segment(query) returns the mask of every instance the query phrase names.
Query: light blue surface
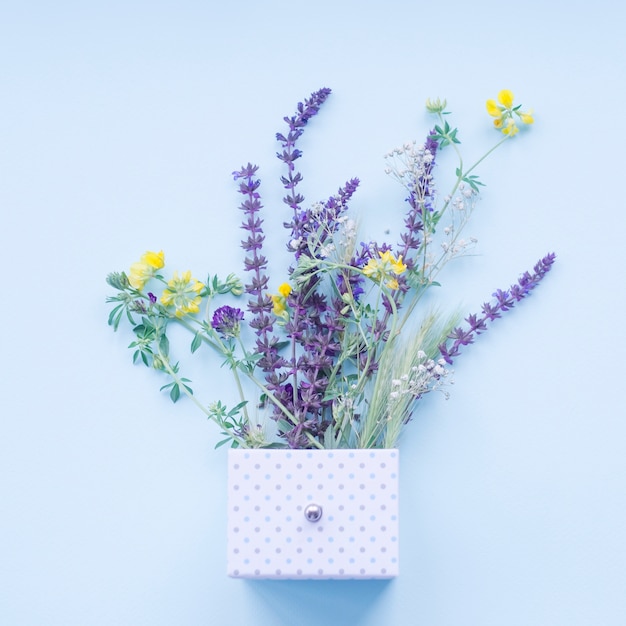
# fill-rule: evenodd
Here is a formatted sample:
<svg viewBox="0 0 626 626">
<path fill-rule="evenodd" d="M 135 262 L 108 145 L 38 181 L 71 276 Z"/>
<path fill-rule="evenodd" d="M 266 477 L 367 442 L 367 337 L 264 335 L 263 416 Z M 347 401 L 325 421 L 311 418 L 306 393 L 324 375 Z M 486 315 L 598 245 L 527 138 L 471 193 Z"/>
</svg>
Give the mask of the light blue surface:
<svg viewBox="0 0 626 626">
<path fill-rule="evenodd" d="M 622 626 L 626 619 L 626 420 L 623 407 L 624 351 L 624 197 L 625 8 L 617 2 L 529 2 L 516 6 L 487 2 L 232 2 L 6 2 L 0 10 L 0 177 L 2 289 L 2 395 L 0 449 L 0 623 L 7 626 L 194 625 L 509 626 Z M 495 140 L 483 102 L 505 87 L 537 112 L 532 132 L 511 142 L 479 170 L 487 186 L 469 231 L 478 237 L 480 256 L 464 260 L 443 277 L 449 304 L 461 301 L 470 311 L 552 249 L 559 263 L 532 297 L 477 342 L 457 363 L 452 399 L 429 398 L 401 442 L 401 576 L 390 582 L 246 582 L 225 577 L 226 451 L 212 451 L 219 436 L 188 402 L 173 406 L 157 391 L 162 381 L 151 371 L 130 365 L 129 335 L 106 327 L 106 273 L 127 267 L 146 249 L 165 249 L 170 264 L 196 273 L 240 271 L 238 199 L 230 172 L 249 160 L 261 164 L 267 217 L 282 222 L 274 135 L 297 101 L 324 85 L 334 88 L 333 97 L 306 131 L 302 164 L 309 201 L 330 194 L 351 175 L 363 179 L 354 204 L 364 215 L 365 236 L 397 235 L 403 207 L 401 190 L 383 172 L 383 153 L 409 138 L 421 140 L 430 126 L 422 104 L 428 96 L 447 97 L 470 159 Z M 222 393 L 227 375 L 211 371 L 205 395 Z M 273 281 L 282 282 L 280 262 L 274 262 Z"/>
</svg>

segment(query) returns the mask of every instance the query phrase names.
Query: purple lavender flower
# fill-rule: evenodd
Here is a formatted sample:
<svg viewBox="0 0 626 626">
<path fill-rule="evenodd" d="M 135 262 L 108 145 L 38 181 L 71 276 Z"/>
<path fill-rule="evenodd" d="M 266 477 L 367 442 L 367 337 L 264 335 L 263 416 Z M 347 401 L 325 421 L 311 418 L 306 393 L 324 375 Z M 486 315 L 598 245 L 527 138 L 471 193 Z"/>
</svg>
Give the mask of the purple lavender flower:
<svg viewBox="0 0 626 626">
<path fill-rule="evenodd" d="M 244 261 L 245 270 L 252 273 L 251 282 L 245 285 L 245 292 L 251 296 L 248 302 L 248 309 L 254 316 L 249 326 L 255 330 L 257 336 L 256 345 L 257 352 L 263 356 L 257 364 L 264 372 L 271 373 L 283 366 L 284 362 L 278 354 L 278 338 L 273 335 L 272 299 L 266 292 L 269 279 L 265 273 L 267 266 L 267 259 L 261 254 L 264 238 L 262 227 L 262 219 L 258 216 L 262 207 L 259 191 L 260 180 L 256 178 L 257 166 L 249 163 L 238 171 L 233 173 L 234 180 L 239 180 L 239 191 L 245 198 L 239 207 L 244 213 L 245 217 L 241 227 L 248 232 L 248 236 L 241 244 L 244 251 L 248 253 Z"/>
<path fill-rule="evenodd" d="M 288 363 L 288 376 L 281 378 L 283 390 L 278 386 L 272 390 L 293 413 L 299 423 L 290 431 L 283 434 L 291 446 L 308 447 L 306 434 L 315 435 L 323 423 L 322 414 L 328 403 L 323 401 L 328 382 L 327 373 L 332 366 L 332 355 L 336 353 L 338 343 L 336 335 L 343 326 L 339 320 L 337 328 L 327 326 L 328 319 L 339 319 L 336 302 L 329 302 L 325 296 L 317 291 L 319 278 L 313 271 L 310 277 L 289 298 L 291 316 L 285 326 L 285 330 L 292 343 L 292 356 Z M 307 123 L 318 111 L 330 94 L 331 90 L 325 88 L 311 94 L 310 98 L 298 104 L 296 115 L 283 118 L 290 130 L 285 134 L 278 132 L 276 136 L 283 150 L 276 155 L 287 167 L 287 172 L 280 180 L 288 193 L 282 200 L 292 209 L 292 220 L 284 224 L 290 231 L 288 249 L 298 258 L 302 253 L 314 258 L 318 256 L 299 244 L 305 241 L 313 229 L 316 233 L 321 225 L 322 239 L 319 243 L 320 254 L 326 237 L 337 230 L 339 225 L 338 218 L 345 210 L 348 202 L 358 185 L 358 179 L 351 180 L 326 202 L 316 206 L 316 211 L 301 208 L 305 198 L 295 190 L 304 177 L 295 170 L 295 163 L 303 154 L 295 145 L 302 134 Z M 278 383 L 275 372 L 268 384 Z M 288 386 L 291 390 L 291 394 L 282 393 Z M 296 352 L 303 352 L 296 360 Z"/>
<path fill-rule="evenodd" d="M 295 148 L 295 144 L 302 134 L 308 121 L 319 112 L 321 106 L 332 92 L 329 88 L 323 88 L 311 94 L 310 98 L 305 99 L 304 103 L 298 103 L 297 112 L 294 116 L 283 118 L 289 128 L 288 134 L 277 133 L 276 138 L 281 144 L 282 152 L 277 152 L 277 157 L 287 165 L 288 171 L 287 175 L 281 177 L 281 181 L 289 193 L 283 199 L 286 204 L 291 207 L 294 212 L 292 222 L 284 225 L 291 228 L 292 232 L 290 240 L 296 240 L 302 235 L 300 231 L 304 223 L 303 215 L 299 213 L 300 206 L 304 200 L 303 196 L 294 190 L 302 179 L 302 175 L 295 171 L 295 161 L 302 156 L 302 152 Z"/>
<path fill-rule="evenodd" d="M 439 350 L 446 363 L 452 364 L 454 358 L 460 354 L 460 347 L 473 343 L 474 337 L 487 329 L 486 322 L 501 317 L 501 312 L 510 310 L 518 302 L 528 295 L 539 283 L 551 268 L 557 256 L 553 253 L 549 253 L 535 264 L 533 275 L 526 271 L 520 278 L 517 284 L 512 285 L 509 290 L 498 290 L 492 294 L 496 302 L 482 304 L 483 317 L 473 314 L 469 315 L 465 320 L 468 326 L 465 330 L 460 327 L 455 328 L 448 336 L 448 340 L 453 340 L 449 348 L 447 340 L 439 346 Z"/>
<path fill-rule="evenodd" d="M 323 280 L 325 260 L 333 249 L 333 237 L 338 231 L 348 204 L 359 183 L 354 177 L 327 200 L 304 207 L 304 197 L 298 189 L 304 177 L 295 167 L 303 152 L 296 145 L 310 119 L 317 114 L 330 93 L 330 89 L 320 89 L 298 105 L 295 115 L 283 118 L 289 129 L 275 135 L 281 146 L 276 156 L 287 168 L 280 180 L 286 192 L 282 200 L 291 210 L 291 219 L 283 224 L 290 234 L 287 247 L 297 261 L 297 287 L 287 298 L 289 315 L 281 321 L 290 346 L 274 335 L 275 317 L 272 312 L 272 300 L 268 294 L 267 259 L 262 255 L 263 235 L 257 167 L 250 164 L 233 173 L 245 198 L 240 207 L 246 216 L 242 227 L 249 235 L 241 244 L 247 254 L 244 263 L 251 276 L 245 288 L 249 295 L 248 308 L 253 315 L 250 325 L 257 333 L 256 350 L 261 356 L 256 364 L 264 372 L 269 397 L 275 401 L 272 409 L 279 433 L 291 448 L 308 448 L 312 439 L 318 439 L 332 421 L 332 399 L 326 396 L 331 379 L 335 384 L 343 375 L 343 361 L 338 364 L 337 358 L 345 347 L 344 334 L 349 331 L 350 311 L 346 304 L 346 293 L 356 299 L 364 293 L 362 270 L 371 258 L 378 259 L 379 253 L 393 250 L 388 244 L 363 243 L 348 264 L 337 271 L 331 286 Z M 440 216 L 434 211 L 432 174 L 439 145 L 432 131 L 418 155 L 407 201 L 409 208 L 396 255 L 402 257 L 408 269 L 416 268 L 416 257 L 422 248 L 425 229 L 433 230 Z M 527 272 L 508 290 L 499 290 L 494 293 L 494 301 L 483 305 L 480 314 L 471 314 L 465 320 L 467 326 L 456 328 L 440 346 L 441 355 L 450 364 L 462 347 L 471 344 L 476 336 L 487 330 L 488 324 L 529 294 L 550 269 L 555 257 L 550 253 L 537 263 L 532 274 Z M 405 276 L 399 276 L 397 289 L 382 302 L 385 311 L 381 319 L 374 319 L 367 331 L 373 339 L 374 349 L 356 341 L 350 355 L 344 355 L 346 367 L 358 366 L 365 376 L 372 376 L 378 369 L 378 349 L 389 340 L 388 318 L 401 304 L 409 286 Z M 223 306 L 213 315 L 214 328 L 225 336 L 236 336 L 243 312 Z M 289 351 L 289 356 L 280 356 L 281 347 Z"/>
<path fill-rule="evenodd" d="M 217 309 L 214 313 L 212 319 L 212 326 L 223 338 L 238 337 L 240 330 L 240 323 L 244 318 L 244 313 L 239 309 L 226 305 Z"/>
<path fill-rule="evenodd" d="M 306 447 L 306 439 L 303 430 L 312 431 L 306 418 L 307 409 L 298 410 L 301 405 L 294 396 L 298 396 L 297 381 L 297 365 L 294 358 L 287 362 L 278 353 L 280 342 L 273 334 L 272 300 L 266 293 L 268 278 L 264 272 L 267 267 L 267 259 L 260 253 L 264 239 L 261 227 L 262 221 L 258 216 L 261 205 L 257 190 L 260 183 L 256 178 L 257 166 L 249 165 L 233 173 L 235 180 L 243 179 L 240 185 L 240 192 L 247 197 L 240 207 L 246 214 L 247 218 L 242 227 L 249 232 L 248 239 L 242 242 L 242 248 L 251 255 L 245 258 L 245 269 L 254 273 L 251 282 L 245 287 L 248 294 L 256 297 L 248 302 L 249 309 L 255 316 L 250 325 L 257 333 L 257 352 L 263 355 L 257 364 L 265 372 L 268 388 L 274 395 L 300 422 L 296 435 L 284 434 L 292 446 Z M 289 127 L 289 133 L 276 135 L 283 151 L 277 153 L 277 157 L 287 166 L 288 174 L 281 177 L 282 184 L 288 192 L 283 201 L 294 210 L 292 222 L 285 225 L 294 233 L 291 239 L 296 239 L 304 224 L 305 213 L 299 208 L 305 197 L 295 191 L 303 176 L 295 170 L 295 163 L 303 153 L 294 147 L 310 118 L 317 114 L 321 106 L 332 91 L 325 88 L 311 94 L 310 98 L 298 104 L 295 116 L 283 118 Z M 289 375 L 294 377 L 296 392 L 287 389 Z M 306 321 L 304 317 L 295 322 L 296 333 L 302 333 L 301 324 Z M 284 417 L 281 410 L 275 405 L 274 418 L 279 419 Z M 297 305 L 294 314 L 297 320 L 299 309 Z M 288 366 L 289 372 L 283 371 Z"/>
</svg>

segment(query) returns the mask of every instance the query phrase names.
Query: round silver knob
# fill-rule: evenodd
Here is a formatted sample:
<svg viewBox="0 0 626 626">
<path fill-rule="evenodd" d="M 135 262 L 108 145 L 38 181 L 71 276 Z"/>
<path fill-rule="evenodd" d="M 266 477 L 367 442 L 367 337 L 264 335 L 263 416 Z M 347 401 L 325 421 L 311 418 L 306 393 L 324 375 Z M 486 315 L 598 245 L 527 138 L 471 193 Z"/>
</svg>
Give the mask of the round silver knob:
<svg viewBox="0 0 626 626">
<path fill-rule="evenodd" d="M 317 504 L 311 503 L 305 507 L 304 511 L 304 515 L 307 521 L 312 522 L 318 522 L 322 518 L 323 510 L 321 506 Z"/>
</svg>

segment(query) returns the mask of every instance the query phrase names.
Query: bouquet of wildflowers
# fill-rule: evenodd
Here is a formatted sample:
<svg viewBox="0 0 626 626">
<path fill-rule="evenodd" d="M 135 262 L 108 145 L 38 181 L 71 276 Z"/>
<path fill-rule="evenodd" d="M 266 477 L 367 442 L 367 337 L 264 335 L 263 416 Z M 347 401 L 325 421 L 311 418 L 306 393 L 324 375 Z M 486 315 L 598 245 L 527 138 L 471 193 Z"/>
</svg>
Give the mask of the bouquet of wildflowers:
<svg viewBox="0 0 626 626">
<path fill-rule="evenodd" d="M 146 252 L 128 271 L 111 273 L 106 281 L 119 292 L 107 300 L 115 305 L 108 319 L 114 330 L 126 318 L 134 331 L 133 360 L 164 373 L 168 380 L 164 386 L 174 403 L 185 394 L 219 427 L 225 438 L 219 443 L 236 447 L 363 448 L 394 447 L 420 400 L 432 390 L 444 390 L 454 358 L 495 320 L 529 294 L 550 269 L 556 256 L 549 253 L 507 290 L 497 290 L 479 313 L 469 314 L 462 323 L 458 314 L 444 315 L 418 307 L 427 291 L 437 284 L 438 274 L 451 259 L 466 254 L 476 240 L 461 237 L 483 186 L 474 170 L 487 155 L 517 134 L 521 125 L 533 124 L 532 112 L 522 112 L 507 89 L 486 104 L 500 137 L 494 146 L 469 168 L 464 165 L 459 146 L 458 130 L 447 122 L 446 102 L 428 100 L 426 107 L 437 119 L 423 144 L 409 143 L 386 154 L 387 172 L 406 189 L 406 212 L 399 242 L 359 241 L 356 222 L 350 216 L 349 203 L 360 182 L 353 178 L 326 199 L 307 204 L 299 188 L 303 178 L 296 166 L 302 154 L 296 146 L 306 127 L 332 92 L 322 88 L 298 105 L 295 115 L 284 118 L 286 129 L 276 135 L 280 148 L 277 156 L 284 165 L 283 185 L 288 213 L 285 223 L 287 248 L 294 258 L 281 284 L 274 285 L 267 272 L 258 166 L 249 164 L 233 173 L 241 199 L 245 278 L 209 276 L 205 283 L 192 277 L 190 270 L 164 276 L 164 252 Z M 169 345 L 168 330 L 173 323 L 190 331 L 190 352 L 209 349 L 217 353 L 232 373 L 240 401 L 231 408 L 220 401 L 204 404 L 193 392 L 190 380 L 184 377 Z M 438 154 L 444 148 L 453 149 L 457 157 L 454 185 L 448 194 L 440 198 L 433 178 Z M 234 306 L 242 296 L 246 304 Z"/>
</svg>

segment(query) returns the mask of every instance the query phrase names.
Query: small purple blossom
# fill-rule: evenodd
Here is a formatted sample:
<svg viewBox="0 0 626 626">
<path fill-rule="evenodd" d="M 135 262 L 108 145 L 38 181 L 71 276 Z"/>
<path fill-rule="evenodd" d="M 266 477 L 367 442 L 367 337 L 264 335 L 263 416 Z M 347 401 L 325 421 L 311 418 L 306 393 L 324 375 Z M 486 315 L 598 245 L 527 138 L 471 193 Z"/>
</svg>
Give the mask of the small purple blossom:
<svg viewBox="0 0 626 626">
<path fill-rule="evenodd" d="M 244 318 L 244 313 L 240 309 L 224 305 L 215 311 L 212 318 L 212 327 L 224 338 L 239 336 L 240 328 L 240 323 Z"/>
<path fill-rule="evenodd" d="M 142 314 L 146 314 L 147 313 L 147 309 L 144 301 L 140 299 L 135 299 L 132 303 L 129 308 L 134 312 Z"/>
</svg>

